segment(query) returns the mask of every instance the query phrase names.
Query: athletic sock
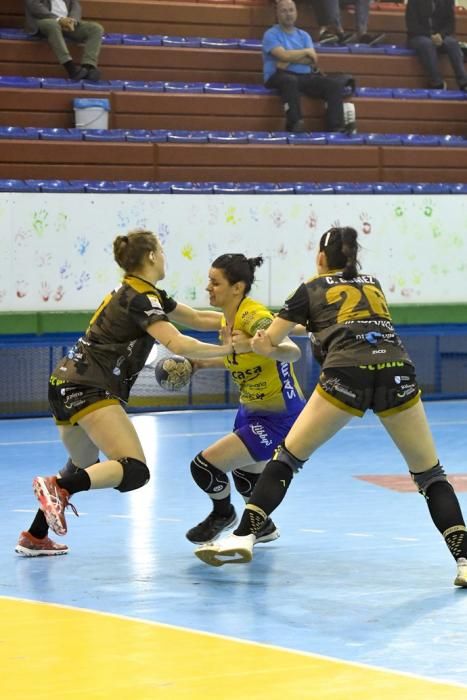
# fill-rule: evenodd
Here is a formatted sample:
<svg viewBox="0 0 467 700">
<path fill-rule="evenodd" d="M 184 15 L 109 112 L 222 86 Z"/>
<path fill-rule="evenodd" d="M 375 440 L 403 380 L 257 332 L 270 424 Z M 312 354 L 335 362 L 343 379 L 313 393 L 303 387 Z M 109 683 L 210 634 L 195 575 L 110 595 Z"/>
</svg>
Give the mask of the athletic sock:
<svg viewBox="0 0 467 700">
<path fill-rule="evenodd" d="M 212 499 L 213 508 L 213 512 L 217 515 L 223 517 L 229 517 L 232 513 L 233 507 L 231 503 L 230 496 L 226 497 L 227 498 L 216 500 Z"/>
<path fill-rule="evenodd" d="M 254 489 L 249 501 L 242 516 L 239 526 L 233 533 L 240 536 L 256 533 L 270 514 L 275 510 L 282 501 L 293 478 L 293 473 L 290 467 L 283 462 L 276 460 L 271 460 L 266 466 Z"/>
<path fill-rule="evenodd" d="M 75 493 L 89 490 L 91 486 L 91 481 L 88 472 L 84 469 L 80 469 L 77 473 L 62 477 L 57 478 L 57 483 L 59 487 L 64 489 L 71 495 Z"/>
<path fill-rule="evenodd" d="M 28 531 L 30 534 L 38 539 L 44 539 L 48 534 L 48 527 L 46 519 L 43 511 L 39 509 Z"/>
<path fill-rule="evenodd" d="M 467 531 L 458 500 L 453 488 L 449 482 L 445 481 L 437 481 L 428 487 L 426 495 L 427 502 L 430 514 L 435 525 L 442 534 L 453 557 L 456 559 L 463 557 L 467 558 Z"/>
</svg>

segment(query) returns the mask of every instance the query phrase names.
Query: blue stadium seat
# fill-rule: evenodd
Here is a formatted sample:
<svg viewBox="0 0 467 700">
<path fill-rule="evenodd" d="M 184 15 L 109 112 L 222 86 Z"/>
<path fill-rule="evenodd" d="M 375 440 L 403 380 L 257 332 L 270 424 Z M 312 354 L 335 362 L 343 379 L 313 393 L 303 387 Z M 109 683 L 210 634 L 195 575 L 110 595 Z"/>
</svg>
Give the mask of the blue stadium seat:
<svg viewBox="0 0 467 700">
<path fill-rule="evenodd" d="M 463 183 L 456 183 L 450 185 L 450 192 L 453 194 L 467 194 L 467 184 Z"/>
<path fill-rule="evenodd" d="M 387 55 L 404 56 L 412 56 L 416 55 L 416 50 L 405 47 L 393 45 L 385 46 L 385 51 Z"/>
<path fill-rule="evenodd" d="M 28 128 L 12 126 L 0 126 L 0 139 L 26 139 L 31 140 L 39 138 L 39 132 L 37 128 Z"/>
<path fill-rule="evenodd" d="M 467 138 L 462 136 L 452 135 L 442 135 L 439 137 L 440 145 L 444 146 L 457 147 L 467 147 Z"/>
<path fill-rule="evenodd" d="M 85 192 L 85 186 L 83 182 L 62 180 L 50 180 L 38 181 L 28 180 L 32 185 L 36 184 L 39 185 L 40 191 L 46 193 L 60 192 L 61 193 L 67 193 Z"/>
<path fill-rule="evenodd" d="M 245 86 L 243 84 L 239 84 L 209 83 L 204 84 L 204 92 L 207 93 L 232 94 L 242 94 Z"/>
<path fill-rule="evenodd" d="M 359 134 L 354 134 L 350 135 L 343 133 L 336 132 L 332 132 L 327 135 L 327 143 L 331 145 L 345 145 L 343 146 L 351 145 L 360 145 L 365 143 L 365 135 Z"/>
<path fill-rule="evenodd" d="M 157 130 L 151 130 L 151 131 L 152 139 L 151 137 L 152 142 L 167 142 L 168 130 L 159 129 Z"/>
<path fill-rule="evenodd" d="M 83 129 L 84 141 L 95 141 L 118 142 L 122 142 L 126 140 L 126 133 L 124 129 L 116 129 L 112 130 L 108 129 Z"/>
<path fill-rule="evenodd" d="M 277 95 L 278 93 L 277 89 L 267 88 L 263 85 L 257 84 L 258 85 L 254 84 L 250 85 L 243 85 L 243 93 L 246 94 L 271 95 Z"/>
<path fill-rule="evenodd" d="M 357 87 L 355 91 L 355 95 L 359 97 L 384 98 L 393 98 L 393 89 L 391 88 L 362 87 Z"/>
<path fill-rule="evenodd" d="M 94 82 L 89 81 L 85 79 L 82 82 L 82 89 L 90 91 L 98 91 L 103 92 L 119 90 L 123 90 L 124 88 L 125 81 L 121 80 L 114 80 Z"/>
<path fill-rule="evenodd" d="M 401 134 L 388 134 L 374 133 L 364 134 L 365 143 L 372 145 L 401 145 Z"/>
<path fill-rule="evenodd" d="M 462 90 L 432 90 L 428 90 L 429 98 L 434 99 L 448 101 L 455 101 L 464 100 L 466 97 L 466 93 Z"/>
<path fill-rule="evenodd" d="M 397 88 L 396 88 L 393 88 L 393 97 L 397 99 L 429 99 L 430 95 L 430 90 L 424 89 Z"/>
<path fill-rule="evenodd" d="M 350 51 L 348 45 L 331 45 L 316 43 L 315 48 L 318 53 L 349 53 Z"/>
<path fill-rule="evenodd" d="M 122 43 L 126 45 L 136 45 L 159 46 L 162 44 L 162 35 L 132 35 L 124 34 L 122 39 Z"/>
<path fill-rule="evenodd" d="M 327 144 L 328 132 L 307 132 L 305 133 L 297 134 L 291 133 L 287 135 L 288 143 L 294 145 L 323 145 Z"/>
<path fill-rule="evenodd" d="M 240 49 L 262 51 L 262 41 L 257 39 L 240 39 L 238 42 L 238 46 Z"/>
<path fill-rule="evenodd" d="M 373 183 L 365 183 L 343 182 L 335 183 L 334 188 L 336 194 L 373 194 Z"/>
<path fill-rule="evenodd" d="M 50 78 L 46 77 L 41 79 L 41 83 L 40 87 L 46 89 L 74 90 L 82 90 L 82 81 L 76 81 L 64 78 Z"/>
<path fill-rule="evenodd" d="M 152 134 L 151 130 L 139 129 L 134 130 L 127 130 L 125 135 L 126 141 L 131 142 L 153 142 Z"/>
<path fill-rule="evenodd" d="M 28 181 L 17 179 L 0 179 L 0 191 L 7 192 L 39 192 L 39 185 L 36 183 L 32 184 Z"/>
<path fill-rule="evenodd" d="M 196 48 L 200 47 L 201 41 L 199 37 L 168 36 L 162 36 L 162 45 L 165 46 L 179 47 Z"/>
<path fill-rule="evenodd" d="M 105 33 L 102 38 L 102 44 L 109 45 L 117 45 L 122 43 L 123 39 L 123 34 L 117 33 Z"/>
<path fill-rule="evenodd" d="M 33 77 L 13 76 L 0 76 L 0 87 L 15 88 L 41 88 L 42 79 Z"/>
<path fill-rule="evenodd" d="M 408 194 L 412 193 L 412 185 L 409 183 L 389 183 L 384 182 L 382 183 L 374 183 L 373 188 L 373 194 Z"/>
<path fill-rule="evenodd" d="M 127 181 L 91 181 L 86 184 L 86 192 L 99 193 L 127 193 L 130 183 Z"/>
<path fill-rule="evenodd" d="M 200 37 L 200 46 L 204 48 L 214 48 L 231 49 L 238 48 L 239 41 L 238 39 L 208 38 Z"/>
<path fill-rule="evenodd" d="M 212 189 L 214 194 L 254 194 L 257 183 L 241 183 L 230 182 L 224 183 L 214 184 Z"/>
<path fill-rule="evenodd" d="M 126 91 L 157 92 L 164 92 L 164 83 L 161 81 L 131 81 L 124 81 L 123 85 L 123 89 Z"/>
<path fill-rule="evenodd" d="M 236 132 L 218 131 L 208 132 L 208 141 L 212 143 L 230 144 L 249 143 L 248 132 Z"/>
<path fill-rule="evenodd" d="M 294 188 L 296 194 L 334 194 L 334 185 L 331 183 L 297 183 Z"/>
<path fill-rule="evenodd" d="M 69 129 L 63 128 L 42 128 L 39 135 L 40 139 L 45 140 L 75 141 L 79 141 L 83 140 L 83 134 L 82 130 L 73 128 Z"/>
<path fill-rule="evenodd" d="M 264 143 L 272 145 L 288 144 L 288 140 L 289 132 L 252 132 L 248 134 L 248 141 L 251 143 L 257 143 L 261 144 Z"/>
<path fill-rule="evenodd" d="M 0 28 L 0 39 L 15 40 L 36 40 L 39 38 L 34 35 L 28 34 L 23 29 L 17 28 Z"/>
<path fill-rule="evenodd" d="M 160 193 L 171 194 L 171 187 L 172 183 L 168 182 L 157 182 L 148 181 L 144 182 L 133 182 L 129 184 L 128 189 L 130 193 Z"/>
<path fill-rule="evenodd" d="M 179 130 L 175 130 L 171 131 L 169 130 L 167 134 L 167 142 L 184 143 L 208 143 L 208 131 L 197 131 Z"/>
<path fill-rule="evenodd" d="M 414 146 L 438 146 L 440 143 L 440 137 L 436 135 L 414 134 L 401 135 L 401 140 L 403 145 Z"/>
<path fill-rule="evenodd" d="M 370 46 L 367 44 L 361 44 L 357 43 L 355 44 L 348 44 L 350 53 L 355 54 L 371 54 L 375 55 L 380 54 L 385 54 L 386 52 L 384 46 Z"/>
<path fill-rule="evenodd" d="M 415 194 L 445 194 L 450 193 L 450 189 L 451 185 L 448 183 L 416 183 L 412 185 L 412 192 Z"/>
<path fill-rule="evenodd" d="M 174 194 L 209 194 L 213 192 L 213 187 L 214 183 L 173 182 L 171 186 L 171 192 Z"/>
<path fill-rule="evenodd" d="M 194 83 L 187 83 L 181 82 L 175 81 L 177 82 L 164 82 L 164 91 L 168 92 L 193 93 L 204 93 L 204 83 L 192 82 Z"/>
<path fill-rule="evenodd" d="M 295 194 L 295 185 L 291 183 L 258 183 L 255 187 L 255 194 Z"/>
</svg>

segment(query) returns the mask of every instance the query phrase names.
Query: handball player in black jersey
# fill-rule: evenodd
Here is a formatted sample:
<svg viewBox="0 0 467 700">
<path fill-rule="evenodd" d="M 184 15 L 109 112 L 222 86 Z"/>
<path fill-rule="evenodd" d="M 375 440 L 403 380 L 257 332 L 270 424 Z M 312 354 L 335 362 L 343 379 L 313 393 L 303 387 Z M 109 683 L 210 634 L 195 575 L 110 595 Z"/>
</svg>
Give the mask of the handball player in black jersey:
<svg viewBox="0 0 467 700">
<path fill-rule="evenodd" d="M 248 562 L 252 559 L 255 534 L 283 499 L 294 476 L 318 447 L 325 443 L 355 416 L 362 416 L 368 408 L 373 410 L 404 458 L 419 492 L 425 497 L 431 517 L 457 564 L 456 586 L 467 587 L 467 531 L 457 497 L 440 463 L 421 399 L 413 364 L 393 326 L 385 297 L 378 280 L 372 275 L 359 272 L 357 232 L 351 227 L 335 227 L 322 234 L 316 261 L 317 275 L 299 287 L 287 300 L 269 328 L 257 332 L 251 343 L 254 352 L 267 355 L 298 324 L 304 325 L 310 333 L 314 355 L 322 366 L 319 381 L 310 399 L 259 478 L 237 529 L 228 537 L 200 547 L 194 552 L 201 560 L 211 565 Z"/>
<path fill-rule="evenodd" d="M 222 315 L 215 311 L 199 311 L 177 302 L 156 286 L 165 277 L 165 256 L 159 241 L 151 231 L 135 230 L 126 235 L 117 236 L 113 244 L 114 258 L 125 274 L 121 285 L 106 296 L 94 314 L 85 334 L 56 366 L 49 379 L 49 403 L 63 443 L 70 457 L 72 466 L 57 476 L 35 477 L 32 486 L 41 506 L 29 530 L 21 533 L 15 552 L 27 556 L 67 554 L 68 546 L 53 541 L 48 535 L 49 526 L 59 536 L 67 533 L 65 510 L 72 494 L 91 489 L 113 488 L 121 492 L 132 491 L 145 485 L 150 477 L 144 453 L 137 433 L 124 408 L 138 374 L 144 366 L 155 341 L 162 344 L 172 352 L 193 359 L 226 356 L 234 351 L 230 340 L 223 345 L 204 343 L 179 332 L 170 320 L 195 329 L 211 330 L 220 329 Z M 99 451 L 106 455 L 106 460 L 98 462 Z"/>
</svg>

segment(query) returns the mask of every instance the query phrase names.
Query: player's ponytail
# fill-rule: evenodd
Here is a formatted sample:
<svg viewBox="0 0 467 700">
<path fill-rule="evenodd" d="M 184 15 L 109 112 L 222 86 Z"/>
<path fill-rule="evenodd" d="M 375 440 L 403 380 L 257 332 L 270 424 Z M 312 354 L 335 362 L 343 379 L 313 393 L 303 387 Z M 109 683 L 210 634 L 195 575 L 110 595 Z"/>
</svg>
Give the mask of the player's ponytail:
<svg viewBox="0 0 467 700">
<path fill-rule="evenodd" d="M 113 248 L 114 258 L 118 265 L 127 273 L 138 269 L 144 262 L 145 256 L 151 252 L 157 252 L 159 245 L 159 241 L 153 232 L 142 229 L 136 229 L 125 235 L 118 235 L 113 242 Z"/>
<path fill-rule="evenodd" d="M 351 279 L 357 275 L 360 264 L 358 260 L 358 256 L 359 246 L 357 240 L 357 231 L 350 227 L 333 227 L 327 231 L 321 236 L 319 250 L 325 253 L 327 262 L 330 269 L 337 269 L 342 270 L 342 277 L 345 279 Z"/>
</svg>

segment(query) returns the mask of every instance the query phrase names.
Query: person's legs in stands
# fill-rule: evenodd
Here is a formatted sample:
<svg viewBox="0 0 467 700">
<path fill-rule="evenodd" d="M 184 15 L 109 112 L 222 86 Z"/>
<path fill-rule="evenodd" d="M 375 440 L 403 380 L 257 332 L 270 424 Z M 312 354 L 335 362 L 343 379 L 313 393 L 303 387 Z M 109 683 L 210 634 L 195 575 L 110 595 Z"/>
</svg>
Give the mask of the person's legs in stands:
<svg viewBox="0 0 467 700">
<path fill-rule="evenodd" d="M 437 49 L 430 37 L 422 36 L 418 36 L 408 39 L 408 47 L 415 49 L 425 71 L 428 77 L 431 88 L 442 89 L 445 87 L 445 83 L 439 70 Z"/>
<path fill-rule="evenodd" d="M 385 37 L 384 33 L 372 34 L 368 33 L 368 28 L 370 5 L 369 0 L 355 0 L 355 19 L 357 35 L 357 42 L 373 45 L 380 41 Z"/>
<path fill-rule="evenodd" d="M 342 89 L 341 85 L 334 79 L 320 75 L 301 75 L 299 79 L 299 91 L 309 96 L 323 99 L 327 103 L 326 118 L 326 131 L 342 131 L 344 127 L 343 98 Z"/>
<path fill-rule="evenodd" d="M 37 22 L 40 35 L 46 38 L 59 63 L 65 68 L 70 78 L 77 79 L 84 77 L 85 71 L 82 71 L 81 67 L 75 64 L 73 61 L 65 40 L 61 27 L 55 19 L 42 19 Z"/>
<path fill-rule="evenodd" d="M 84 44 L 82 60 L 82 66 L 87 69 L 88 73 L 86 77 L 92 81 L 98 81 L 100 77 L 100 73 L 97 69 L 102 37 L 104 30 L 102 26 L 95 22 L 81 21 L 77 26 L 74 32 L 70 36 L 73 40 Z"/>
<path fill-rule="evenodd" d="M 462 51 L 456 38 L 452 36 L 445 36 L 443 42 L 441 51 L 447 54 L 455 74 L 456 80 L 460 88 L 465 90 L 467 87 L 467 75 L 464 68 L 464 56 Z"/>
<path fill-rule="evenodd" d="M 265 83 L 266 87 L 278 90 L 283 103 L 286 116 L 286 130 L 296 132 L 305 131 L 302 117 L 300 101 L 299 80 L 299 75 L 282 70 L 277 70 Z"/>
</svg>

